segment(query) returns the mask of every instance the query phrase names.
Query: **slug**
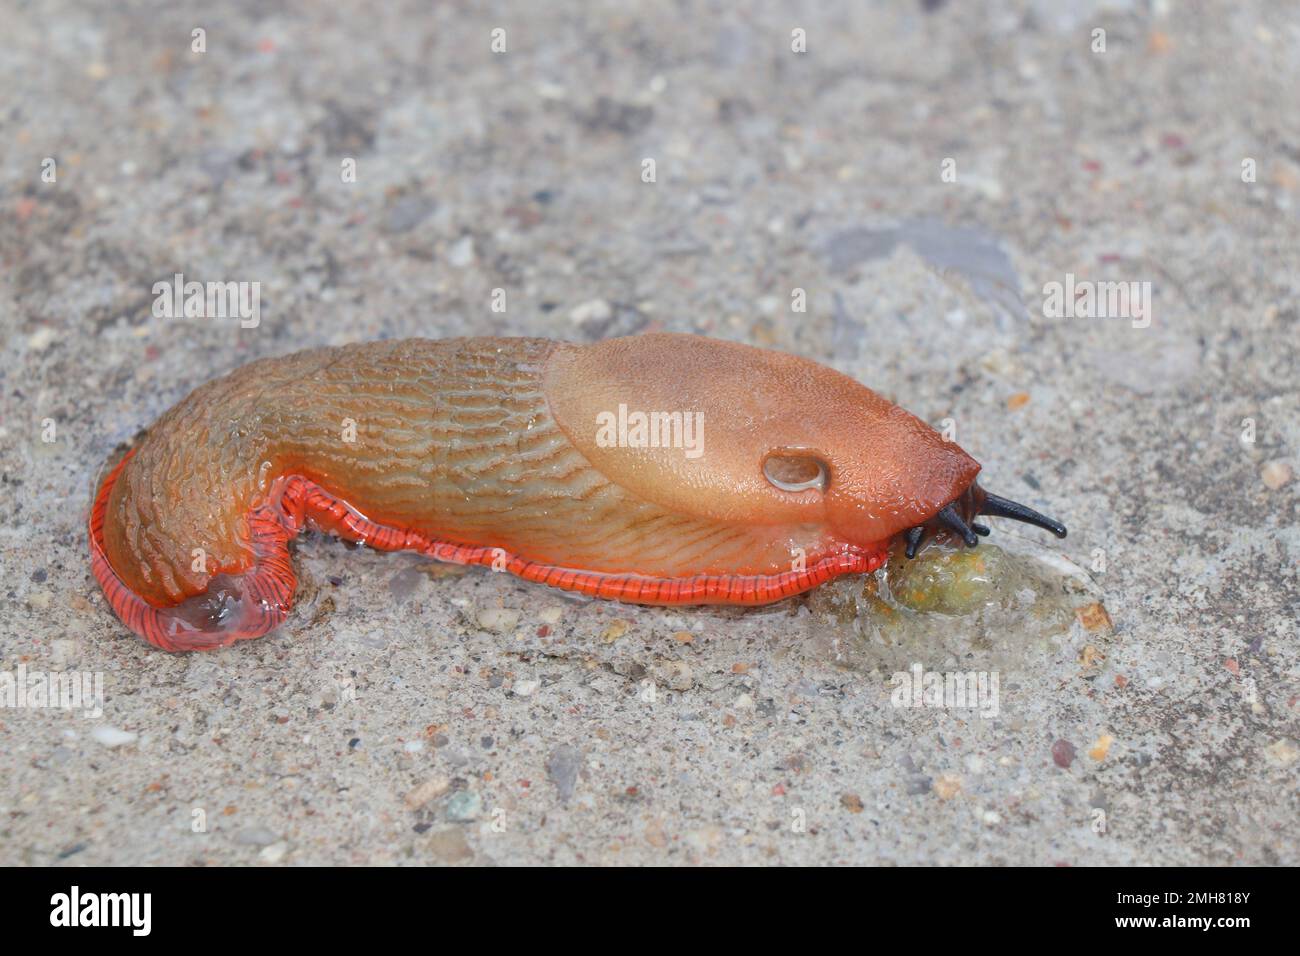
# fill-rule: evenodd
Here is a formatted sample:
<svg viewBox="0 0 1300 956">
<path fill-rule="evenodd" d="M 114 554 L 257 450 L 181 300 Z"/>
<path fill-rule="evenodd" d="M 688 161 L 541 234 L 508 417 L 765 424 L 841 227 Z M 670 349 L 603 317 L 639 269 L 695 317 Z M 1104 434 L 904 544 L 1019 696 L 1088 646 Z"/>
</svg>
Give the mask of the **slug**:
<svg viewBox="0 0 1300 956">
<path fill-rule="evenodd" d="M 648 334 L 581 345 L 531 338 L 411 339 L 316 349 L 254 362 L 201 386 L 163 416 L 106 476 L 95 495 L 88 528 L 93 572 L 118 618 L 152 645 L 170 651 L 209 649 L 264 635 L 286 619 L 296 585 L 288 544 L 306 524 L 380 550 L 414 550 L 441 561 L 487 565 L 536 582 L 604 598 L 647 604 L 765 604 L 809 590 L 840 574 L 871 572 L 883 564 L 897 539 L 912 558 L 925 533 L 944 530 L 972 546 L 989 530 L 973 520 L 981 514 L 1026 521 L 1065 537 L 1064 526 L 1028 508 L 985 492 L 974 482 L 981 465 L 920 420 L 843 374 L 789 354 L 691 335 Z"/>
</svg>

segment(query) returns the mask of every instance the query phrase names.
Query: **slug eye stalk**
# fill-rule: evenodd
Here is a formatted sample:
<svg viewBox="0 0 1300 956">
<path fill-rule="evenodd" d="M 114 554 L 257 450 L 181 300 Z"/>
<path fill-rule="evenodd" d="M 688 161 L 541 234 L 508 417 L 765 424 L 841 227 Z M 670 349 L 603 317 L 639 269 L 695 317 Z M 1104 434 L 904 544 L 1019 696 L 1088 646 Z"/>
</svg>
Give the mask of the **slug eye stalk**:
<svg viewBox="0 0 1300 956">
<path fill-rule="evenodd" d="M 929 523 L 912 527 L 905 532 L 906 554 L 907 559 L 914 559 L 931 523 L 957 534 L 969 548 L 978 545 L 978 536 L 987 536 L 991 533 L 988 527 L 970 520 L 979 515 L 1007 518 L 1047 530 L 1063 540 L 1067 535 L 1067 529 L 1063 524 L 1024 505 L 984 491 L 975 485 L 940 510 Z"/>
<path fill-rule="evenodd" d="M 1024 505 L 986 492 L 979 513 L 995 517 L 1003 517 L 1033 525 L 1052 532 L 1057 538 L 1064 539 L 1067 535 L 1067 530 L 1063 524 Z"/>
</svg>

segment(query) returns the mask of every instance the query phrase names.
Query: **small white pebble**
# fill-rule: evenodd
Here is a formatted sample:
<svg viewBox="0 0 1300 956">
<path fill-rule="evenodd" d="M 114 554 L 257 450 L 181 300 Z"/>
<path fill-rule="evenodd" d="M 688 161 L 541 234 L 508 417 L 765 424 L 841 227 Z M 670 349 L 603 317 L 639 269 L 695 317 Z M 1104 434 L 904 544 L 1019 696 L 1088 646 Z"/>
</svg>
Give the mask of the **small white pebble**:
<svg viewBox="0 0 1300 956">
<path fill-rule="evenodd" d="M 288 848 L 286 843 L 282 841 L 267 846 L 260 851 L 259 856 L 260 860 L 267 863 L 278 863 L 285 857 Z"/>
<path fill-rule="evenodd" d="M 537 691 L 540 685 L 540 681 L 530 679 L 528 680 L 516 681 L 513 686 L 513 691 L 516 696 L 525 697 L 530 697 Z"/>
<path fill-rule="evenodd" d="M 91 737 L 97 742 L 109 748 L 115 748 L 133 743 L 138 739 L 138 734 L 128 732 L 106 724 L 98 724 L 91 731 Z"/>
<path fill-rule="evenodd" d="M 451 245 L 448 251 L 447 258 L 450 265 L 457 267 L 466 267 L 473 263 L 475 256 L 474 242 L 472 236 L 464 236 Z"/>
<path fill-rule="evenodd" d="M 582 324 L 592 321 L 599 321 L 607 319 L 612 315 L 612 309 L 609 303 L 602 299 L 595 299 L 576 306 L 570 313 L 569 318 L 576 324 Z"/>
</svg>

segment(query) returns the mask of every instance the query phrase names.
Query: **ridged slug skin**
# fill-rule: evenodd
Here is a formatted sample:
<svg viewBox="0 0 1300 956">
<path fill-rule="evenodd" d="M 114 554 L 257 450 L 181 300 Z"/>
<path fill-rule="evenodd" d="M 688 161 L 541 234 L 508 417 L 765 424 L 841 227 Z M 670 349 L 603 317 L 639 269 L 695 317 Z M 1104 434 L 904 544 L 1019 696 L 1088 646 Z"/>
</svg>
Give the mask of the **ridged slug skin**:
<svg viewBox="0 0 1300 956">
<path fill-rule="evenodd" d="M 641 604 L 766 603 L 809 589 L 841 573 L 872 571 L 885 561 L 890 541 L 971 489 L 980 465 L 919 420 L 841 373 L 791 355 L 691 335 L 651 334 L 580 346 L 541 339 L 486 338 L 389 341 L 320 349 L 252 363 L 200 387 L 162 417 L 101 485 L 90 518 L 92 566 L 116 613 L 136 632 L 165 650 L 210 648 L 261 635 L 285 619 L 296 583 L 286 544 L 306 522 L 384 550 L 413 549 L 443 560 L 490 565 L 535 581 Z M 700 447 L 635 447 L 609 442 L 599 423 L 616 417 L 624 412 L 701 414 Z M 826 486 L 782 491 L 764 475 L 772 455 L 820 461 Z"/>
</svg>

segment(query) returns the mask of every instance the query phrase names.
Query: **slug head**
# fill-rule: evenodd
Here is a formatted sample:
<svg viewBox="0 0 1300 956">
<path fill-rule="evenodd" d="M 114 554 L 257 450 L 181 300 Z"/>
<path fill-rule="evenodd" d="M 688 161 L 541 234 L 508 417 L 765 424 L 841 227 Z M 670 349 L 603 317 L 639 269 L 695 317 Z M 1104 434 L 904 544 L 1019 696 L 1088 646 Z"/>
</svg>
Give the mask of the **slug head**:
<svg viewBox="0 0 1300 956">
<path fill-rule="evenodd" d="M 544 376 L 551 412 L 570 439 L 607 478 L 639 496 L 679 513 L 744 524 L 821 526 L 838 540 L 860 546 L 877 545 L 930 518 L 972 486 L 980 465 L 917 418 L 841 373 L 793 355 L 693 335 L 647 334 L 582 346 L 562 345 L 551 354 Z"/>
</svg>

